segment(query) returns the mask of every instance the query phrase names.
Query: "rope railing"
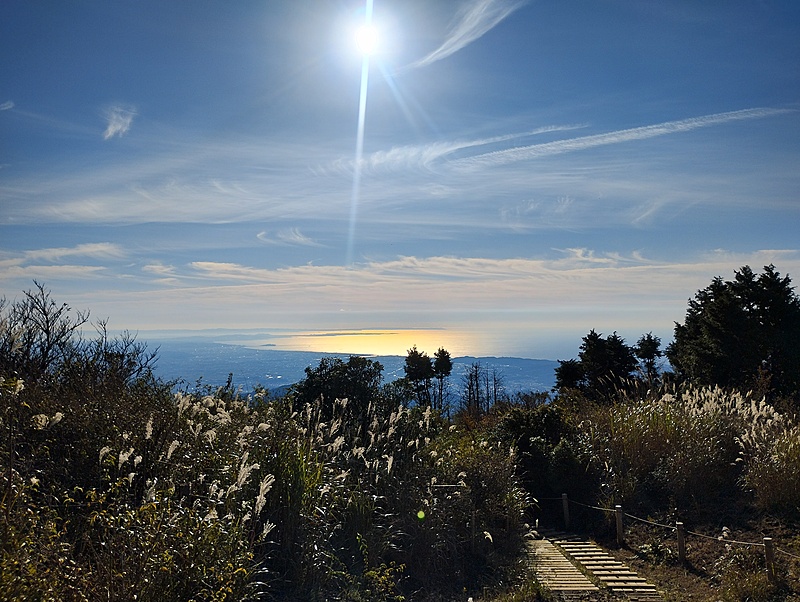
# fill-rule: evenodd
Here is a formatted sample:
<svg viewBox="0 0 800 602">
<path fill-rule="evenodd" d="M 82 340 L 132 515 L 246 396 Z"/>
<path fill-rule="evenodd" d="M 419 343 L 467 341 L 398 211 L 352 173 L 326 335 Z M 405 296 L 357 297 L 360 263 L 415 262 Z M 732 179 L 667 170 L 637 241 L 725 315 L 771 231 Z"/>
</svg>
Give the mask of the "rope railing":
<svg viewBox="0 0 800 602">
<path fill-rule="evenodd" d="M 572 500 L 569 500 L 570 503 L 587 508 L 601 511 L 610 513 L 614 513 L 615 511 L 614 509 L 604 508 L 597 506 L 586 504 Z M 561 499 L 563 498 L 558 498 Z"/>
<path fill-rule="evenodd" d="M 791 558 L 798 560 L 800 560 L 800 556 L 791 553 L 776 547 L 775 550 L 780 553 Z"/>
<path fill-rule="evenodd" d="M 678 554 L 681 562 L 686 562 L 686 536 L 688 535 L 729 545 L 738 545 L 752 548 L 759 547 L 764 549 L 767 576 L 772 583 L 776 581 L 774 561 L 776 552 L 793 559 L 800 560 L 800 556 L 794 554 L 775 546 L 772 537 L 764 537 L 762 542 L 753 542 L 731 539 L 725 536 L 713 536 L 693 531 L 685 530 L 683 522 L 678 522 L 674 525 L 669 525 L 640 517 L 624 512 L 621 505 L 617 505 L 613 508 L 606 508 L 569 499 L 566 493 L 559 498 L 540 498 L 539 501 L 562 501 L 565 528 L 570 529 L 570 517 L 569 508 L 571 504 L 577 506 L 610 514 L 614 514 L 616 522 L 617 541 L 620 546 L 624 545 L 624 529 L 623 518 L 625 518 L 671 531 L 677 532 L 678 544 Z"/>
<path fill-rule="evenodd" d="M 754 546 L 764 547 L 764 542 L 753 542 L 741 541 L 727 538 L 723 536 L 712 536 L 692 531 L 686 531 L 686 534 L 691 535 L 705 539 L 715 541 L 722 543 L 730 544 L 753 547 Z"/>
<path fill-rule="evenodd" d="M 659 523 L 646 519 L 639 517 L 626 513 L 624 513 L 624 516 L 633 520 L 646 524 L 648 524 L 674 531 L 677 527 Z"/>
</svg>

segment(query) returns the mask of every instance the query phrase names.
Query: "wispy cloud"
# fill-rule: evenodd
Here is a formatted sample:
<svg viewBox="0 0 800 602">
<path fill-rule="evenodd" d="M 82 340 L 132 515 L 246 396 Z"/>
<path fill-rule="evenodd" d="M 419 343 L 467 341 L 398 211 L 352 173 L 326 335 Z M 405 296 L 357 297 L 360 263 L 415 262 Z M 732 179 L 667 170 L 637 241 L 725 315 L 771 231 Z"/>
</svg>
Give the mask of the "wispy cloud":
<svg viewBox="0 0 800 602">
<path fill-rule="evenodd" d="M 402 225 L 414 223 L 427 232 L 452 233 L 454 228 L 573 227 L 653 219 L 671 208 L 683 208 L 692 203 L 708 206 L 750 203 L 756 194 L 765 207 L 787 202 L 797 176 L 792 157 L 766 148 L 771 160 L 755 165 L 731 169 L 738 142 L 727 143 L 717 158 L 720 169 L 695 170 L 682 160 L 695 141 L 687 136 L 672 136 L 683 148 L 678 154 L 655 146 L 642 155 L 618 157 L 609 149 L 627 149 L 619 143 L 659 136 L 730 121 L 787 113 L 792 120 L 796 114 L 776 109 L 752 109 L 579 137 L 576 125 L 545 126 L 535 129 L 522 125 L 488 135 L 445 138 L 425 144 L 388 147 L 364 156 L 360 214 L 361 233 L 382 240 L 397 236 Z M 172 140 L 169 147 L 146 158 L 115 163 L 89 162 L 75 170 L 62 169 L 23 179 L 10 172 L 0 187 L 0 221 L 22 224 L 55 223 L 145 223 L 150 221 L 200 223 L 257 223 L 265 243 L 304 246 L 328 225 L 348 214 L 354 158 L 335 143 L 307 147 L 293 141 L 277 140 L 269 144 L 243 137 L 200 143 L 192 136 Z M 715 145 L 739 133 L 720 127 L 712 130 Z M 556 154 L 545 169 L 532 169 L 531 160 Z M 594 198 L 612 199 L 599 214 Z M 756 188 L 767 181 L 778 185 L 778 193 L 768 186 L 763 193 Z M 759 122 L 737 121 L 760 128 Z M 225 180 L 215 176 L 230 173 Z"/>
<path fill-rule="evenodd" d="M 121 137 L 129 131 L 133 120 L 137 113 L 135 108 L 129 106 L 115 105 L 106 110 L 105 115 L 107 126 L 102 137 L 106 140 L 108 140 L 115 136 Z"/>
<path fill-rule="evenodd" d="M 602 146 L 652 138 L 737 121 L 764 118 L 794 112 L 789 109 L 761 108 L 748 109 L 714 114 L 704 116 L 621 130 L 605 133 L 495 151 L 453 161 L 451 164 L 458 168 L 471 169 L 478 167 L 486 167 L 505 164 Z"/>
<path fill-rule="evenodd" d="M 76 245 L 75 247 L 57 248 L 49 248 L 26 251 L 24 254 L 24 258 L 29 261 L 48 261 L 52 262 L 59 261 L 67 257 L 81 257 L 97 259 L 120 258 L 125 256 L 124 250 L 118 245 L 112 243 L 104 242 L 102 243 L 88 243 Z"/>
<path fill-rule="evenodd" d="M 273 234 L 265 231 L 258 233 L 257 238 L 261 241 L 270 244 L 301 245 L 302 246 L 323 246 L 318 243 L 304 234 L 297 228 L 286 229 L 281 230 Z"/>
<path fill-rule="evenodd" d="M 197 261 L 167 272 L 170 280 L 163 289 L 148 288 L 114 300 L 115 309 L 101 305 L 106 295 L 94 292 L 99 298 L 86 299 L 110 315 L 135 317 L 135 322 L 163 326 L 164 307 L 186 307 L 189 299 L 192 313 L 171 327 L 197 327 L 189 321 L 233 328 L 273 319 L 285 327 L 329 328 L 331 316 L 336 313 L 338 328 L 391 328 L 390 324 L 448 325 L 457 316 L 490 311 L 498 328 L 518 332 L 521 327 L 535 331 L 559 326 L 579 337 L 590 329 L 632 331 L 637 335 L 650 329 L 669 337 L 674 321 L 683 319 L 687 299 L 717 276 L 730 277 L 734 270 L 747 263 L 755 268 L 772 263 L 779 264 L 782 272 L 796 275 L 800 269 L 799 250 L 763 250 L 741 255 L 720 251 L 676 263 L 648 258 L 635 252 L 624 254 L 581 248 L 554 251 L 550 257 L 495 259 L 476 257 L 402 257 L 390 261 L 356 264 L 348 268 L 336 265 L 304 265 L 270 270 L 237 263 Z M 230 303 L 235 298 L 237 311 L 221 317 L 218 308 Z"/>
<path fill-rule="evenodd" d="M 35 249 L 17 253 L 0 255 L 0 283 L 19 279 L 29 282 L 33 279 L 49 280 L 53 279 L 73 281 L 95 276 L 107 269 L 103 266 L 91 265 L 77 265 L 63 262 L 66 261 L 85 260 L 94 262 L 125 259 L 126 253 L 120 246 L 110 243 L 87 243 L 69 247 Z"/>
<path fill-rule="evenodd" d="M 459 12 L 444 42 L 435 50 L 421 59 L 413 63 L 408 67 L 415 68 L 426 66 L 450 56 L 482 36 L 493 28 L 514 12 L 526 4 L 528 0 L 470 0 Z"/>
<path fill-rule="evenodd" d="M 14 102 L 9 100 L 0 104 L 0 111 L 3 111 L 13 109 L 15 105 Z"/>
<path fill-rule="evenodd" d="M 585 127 L 584 125 L 552 125 L 518 133 L 505 134 L 489 137 L 470 140 L 459 140 L 445 141 L 419 145 L 413 145 L 394 147 L 388 150 L 374 152 L 362 159 L 362 169 L 375 172 L 386 171 L 400 171 L 418 169 L 433 170 L 438 162 L 459 151 L 465 151 L 537 135 L 575 130 Z M 315 171 L 320 174 L 326 174 L 330 172 L 341 172 L 352 173 L 355 163 L 353 159 L 348 158 L 336 161 L 333 165 L 333 169 L 321 168 Z"/>
<path fill-rule="evenodd" d="M 171 265 L 166 265 L 160 262 L 154 262 L 143 266 L 141 269 L 144 274 L 154 276 L 154 283 L 170 285 L 177 284 L 181 281 L 177 276 L 177 271 L 175 267 Z"/>
<path fill-rule="evenodd" d="M 634 293 L 652 295 L 657 302 L 670 290 L 669 299 L 683 303 L 698 285 L 704 286 L 709 278 L 718 275 L 726 276 L 745 263 L 757 267 L 771 263 L 780 263 L 783 269 L 795 274 L 800 263 L 800 251 L 794 249 L 764 250 L 741 254 L 718 250 L 686 263 L 671 263 L 646 257 L 637 251 L 626 254 L 582 248 L 554 249 L 550 258 L 492 258 L 435 256 L 429 257 L 402 256 L 394 260 L 356 264 L 348 268 L 336 265 L 305 265 L 276 269 L 257 268 L 236 263 L 198 261 L 190 263 L 182 276 L 187 284 L 202 278 L 204 288 L 212 282 L 279 286 L 273 301 L 298 309 L 298 291 L 321 290 L 326 303 L 333 304 L 349 289 L 353 289 L 354 298 L 362 309 L 396 309 L 416 296 L 410 292 L 427 290 L 429 294 L 420 294 L 433 307 L 443 299 L 450 299 L 449 307 L 498 308 L 498 298 L 504 308 L 528 307 L 532 298 L 559 304 L 570 298 L 574 304 L 595 303 L 601 298 L 618 300 Z M 370 296 L 361 294 L 370 288 Z"/>
<path fill-rule="evenodd" d="M 74 265 L 70 264 L 54 265 L 37 265 L 23 266 L 19 265 L 7 266 L 0 264 L 0 283 L 17 281 L 22 282 L 27 286 L 34 280 L 42 281 L 46 284 L 56 281 L 75 282 L 108 274 L 107 268 L 100 266 Z"/>
</svg>

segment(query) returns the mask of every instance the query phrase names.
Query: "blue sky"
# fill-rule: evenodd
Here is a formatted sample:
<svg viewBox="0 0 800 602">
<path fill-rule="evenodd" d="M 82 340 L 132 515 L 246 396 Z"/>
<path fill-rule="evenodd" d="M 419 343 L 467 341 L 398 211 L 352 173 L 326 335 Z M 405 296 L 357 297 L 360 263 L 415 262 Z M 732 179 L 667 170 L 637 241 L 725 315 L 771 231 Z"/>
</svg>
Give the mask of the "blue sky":
<svg viewBox="0 0 800 602">
<path fill-rule="evenodd" d="M 0 294 L 12 300 L 39 280 L 57 300 L 144 336 L 166 329 L 218 328 L 246 331 L 260 344 L 340 352 L 403 354 L 413 341 L 431 354 L 441 344 L 455 354 L 502 355 L 552 359 L 572 357 L 588 330 L 620 333 L 631 343 L 650 330 L 667 342 L 694 292 L 746 263 L 757 269 L 770 263 L 800 282 L 800 4 L 794 0 L 663 0 L 374 0 L 372 15 L 380 46 L 367 60 L 355 48 L 354 31 L 367 18 L 364 2 L 323 0 L 75 2 L 5 0 L 0 7 Z M 357 141 L 364 61 L 368 62 L 362 142 Z"/>
</svg>

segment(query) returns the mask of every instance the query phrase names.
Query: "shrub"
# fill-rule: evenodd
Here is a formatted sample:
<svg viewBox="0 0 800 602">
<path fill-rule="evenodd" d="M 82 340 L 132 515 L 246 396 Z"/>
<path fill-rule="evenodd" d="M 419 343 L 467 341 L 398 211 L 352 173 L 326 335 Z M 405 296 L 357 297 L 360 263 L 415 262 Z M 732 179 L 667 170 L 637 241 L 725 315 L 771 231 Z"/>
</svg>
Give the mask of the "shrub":
<svg viewBox="0 0 800 602">
<path fill-rule="evenodd" d="M 404 596 L 451 595 L 487 584 L 503 583 L 523 552 L 520 530 L 527 497 L 517 483 L 516 451 L 483 429 L 461 432 L 429 408 L 404 407 L 404 389 L 379 387 L 380 366 L 351 359 L 350 381 L 371 374 L 370 386 L 357 388 L 357 403 L 342 399 L 269 399 L 263 390 L 244 400 L 231 385 L 172 393 L 174 384 L 158 381 L 150 369 L 156 357 L 129 336 L 109 340 L 102 322 L 95 340 L 83 340 L 77 331 L 85 316 L 72 319 L 66 306 L 57 306 L 40 286 L 0 322 L 0 385 L 0 553 L 0 599 L 49 600 L 244 600 L 270 595 L 290 600 L 401 600 Z"/>
<path fill-rule="evenodd" d="M 743 451 L 747 460 L 743 481 L 744 486 L 754 493 L 756 503 L 761 509 L 796 516 L 800 513 L 800 426 L 792 426 L 784 430 L 779 427 L 772 437 L 745 437 L 742 441 Z M 774 422 L 766 427 L 775 430 Z M 752 430 L 759 428 L 754 426 Z"/>
<path fill-rule="evenodd" d="M 704 502 L 735 493 L 740 470 L 736 461 L 740 452 L 739 440 L 748 426 L 765 407 L 739 393 L 726 393 L 719 389 L 690 389 L 678 395 L 667 393 L 657 397 L 623 401 L 607 407 L 593 407 L 587 411 L 577 436 L 582 452 L 601 474 L 601 484 L 607 502 L 641 505 L 651 508 L 683 507 Z"/>
<path fill-rule="evenodd" d="M 724 553 L 713 565 L 713 576 L 720 584 L 721 597 L 724 602 L 745 602 L 756 601 L 771 602 L 786 599 L 778 584 L 770 582 L 764 567 L 763 551 L 731 545 L 727 545 Z"/>
</svg>

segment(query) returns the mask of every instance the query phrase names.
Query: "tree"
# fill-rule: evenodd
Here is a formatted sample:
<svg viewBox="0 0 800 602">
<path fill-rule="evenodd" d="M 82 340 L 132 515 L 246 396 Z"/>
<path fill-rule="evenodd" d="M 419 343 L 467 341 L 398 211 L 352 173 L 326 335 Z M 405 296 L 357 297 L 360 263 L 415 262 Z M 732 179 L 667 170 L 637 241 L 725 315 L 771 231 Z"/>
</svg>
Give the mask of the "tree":
<svg viewBox="0 0 800 602">
<path fill-rule="evenodd" d="M 306 367 L 306 377 L 293 386 L 294 401 L 300 404 L 312 403 L 322 398 L 322 412 L 323 420 L 329 420 L 333 414 L 333 406 L 336 399 L 348 399 L 346 414 L 351 418 L 360 420 L 367 415 L 369 404 L 378 402 L 382 376 L 383 366 L 378 362 L 359 356 L 350 356 L 347 362 L 337 357 L 324 357 L 316 368 Z"/>
<path fill-rule="evenodd" d="M 409 351 L 405 360 L 404 370 L 406 377 L 411 383 L 417 399 L 418 403 L 429 406 L 432 406 L 431 381 L 435 374 L 433 363 L 427 353 L 418 351 L 416 344 Z"/>
<path fill-rule="evenodd" d="M 591 399 L 599 399 L 607 397 L 620 388 L 625 388 L 629 379 L 638 365 L 634 352 L 616 332 L 605 338 L 593 329 L 582 339 L 578 360 L 559 361 L 559 365 L 556 369 L 556 389 L 560 391 L 571 389 L 580 391 Z"/>
<path fill-rule="evenodd" d="M 585 385 L 585 375 L 581 361 L 574 359 L 567 360 L 559 360 L 559 365 L 555 370 L 555 374 L 556 380 L 554 390 L 563 391 L 570 389 L 582 390 Z"/>
<path fill-rule="evenodd" d="M 73 318 L 70 307 L 66 304 L 58 305 L 51 297 L 50 292 L 41 283 L 34 281 L 34 289 L 26 291 L 22 300 L 9 303 L 3 298 L 0 302 L 0 323 L 0 376 L 16 376 L 26 381 L 35 381 L 46 375 L 52 375 L 54 368 L 75 352 L 75 342 L 81 328 L 88 320 L 88 312 L 77 312 Z"/>
<path fill-rule="evenodd" d="M 773 265 L 768 265 L 762 274 L 756 275 L 748 265 L 736 271 L 733 281 L 725 281 L 720 277 L 714 278 L 709 286 L 697 292 L 694 298 L 690 299 L 684 324 L 675 323 L 674 340 L 667 348 L 666 355 L 678 377 L 702 385 L 717 385 L 725 387 L 758 388 L 770 395 L 797 396 L 800 391 L 800 301 L 788 276 L 782 277 Z"/>
<path fill-rule="evenodd" d="M 441 346 L 434 355 L 434 360 L 433 364 L 434 376 L 438 382 L 437 400 L 434 405 L 435 409 L 444 410 L 444 401 L 445 381 L 452 374 L 453 363 L 449 352 Z"/>
<path fill-rule="evenodd" d="M 474 362 L 463 376 L 463 387 L 461 405 L 461 411 L 472 418 L 477 419 L 488 412 L 496 402 L 507 399 L 502 376 L 496 369 L 489 370 L 478 362 Z"/>
<path fill-rule="evenodd" d="M 634 353 L 640 362 L 644 378 L 648 385 L 653 385 L 658 383 L 659 377 L 659 371 L 658 360 L 663 354 L 660 348 L 661 344 L 661 339 L 650 332 L 641 336 L 633 349 Z"/>
<path fill-rule="evenodd" d="M 584 338 L 579 355 L 580 360 L 585 376 L 587 390 L 595 397 L 602 397 L 622 387 L 635 369 L 637 364 L 633 351 L 616 332 L 603 339 L 602 335 L 591 329 L 589 334 Z"/>
</svg>

